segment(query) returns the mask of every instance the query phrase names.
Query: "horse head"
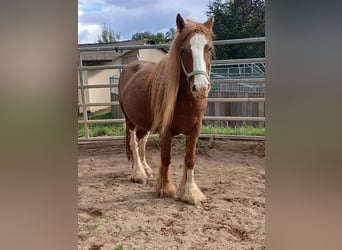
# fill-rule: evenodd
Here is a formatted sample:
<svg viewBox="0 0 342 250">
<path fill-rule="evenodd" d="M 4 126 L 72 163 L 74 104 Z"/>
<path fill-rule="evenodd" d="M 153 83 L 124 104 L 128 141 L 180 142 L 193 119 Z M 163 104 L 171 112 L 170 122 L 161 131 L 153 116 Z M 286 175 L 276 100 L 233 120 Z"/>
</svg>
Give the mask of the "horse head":
<svg viewBox="0 0 342 250">
<path fill-rule="evenodd" d="M 210 83 L 209 79 L 211 67 L 210 65 L 213 45 L 212 42 L 212 30 L 214 19 L 214 17 L 209 18 L 205 23 L 199 23 L 191 21 L 185 21 L 179 13 L 176 19 L 177 31 L 183 38 L 179 48 L 181 69 L 185 76 L 189 85 L 192 95 L 196 98 L 207 98 L 210 88 Z"/>
</svg>

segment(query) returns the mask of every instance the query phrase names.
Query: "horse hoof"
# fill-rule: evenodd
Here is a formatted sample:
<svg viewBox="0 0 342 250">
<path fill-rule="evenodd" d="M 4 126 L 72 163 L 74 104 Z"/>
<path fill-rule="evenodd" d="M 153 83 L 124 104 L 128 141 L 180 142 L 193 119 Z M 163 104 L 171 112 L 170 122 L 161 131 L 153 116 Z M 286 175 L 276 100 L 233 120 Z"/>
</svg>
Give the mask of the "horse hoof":
<svg viewBox="0 0 342 250">
<path fill-rule="evenodd" d="M 154 177 L 151 169 L 145 169 L 146 175 L 149 177 L 153 178 Z"/>
<path fill-rule="evenodd" d="M 187 192 L 182 196 L 177 198 L 184 202 L 189 204 L 197 206 L 201 205 L 201 201 L 202 202 L 206 201 L 206 198 L 204 194 L 198 189 L 192 189 L 191 192 Z"/>
<path fill-rule="evenodd" d="M 163 187 L 159 187 L 159 189 L 157 186 L 156 193 L 158 198 L 164 198 L 168 197 L 175 198 L 176 196 L 176 189 L 174 185 L 172 184 L 167 184 L 167 185 Z"/>
<path fill-rule="evenodd" d="M 203 197 L 197 198 L 182 197 L 181 200 L 182 201 L 189 204 L 196 206 L 200 206 L 202 202 L 203 202 L 207 199 L 206 198 L 203 194 Z"/>
<path fill-rule="evenodd" d="M 131 175 L 131 176 L 128 177 L 128 179 L 132 182 L 142 184 L 146 184 L 147 180 L 144 178 L 138 178 Z"/>
</svg>

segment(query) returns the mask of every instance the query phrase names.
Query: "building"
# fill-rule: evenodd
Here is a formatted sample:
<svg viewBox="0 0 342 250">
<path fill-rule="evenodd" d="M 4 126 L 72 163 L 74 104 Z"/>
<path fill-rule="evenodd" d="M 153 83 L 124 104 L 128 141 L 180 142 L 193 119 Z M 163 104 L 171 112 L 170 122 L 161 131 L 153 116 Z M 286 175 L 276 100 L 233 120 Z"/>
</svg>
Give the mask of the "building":
<svg viewBox="0 0 342 250">
<path fill-rule="evenodd" d="M 81 53 L 82 63 L 83 66 L 94 66 L 117 65 L 125 65 L 136 60 L 145 60 L 157 62 L 168 52 L 163 49 L 130 49 L 128 50 L 106 51 L 100 51 L 83 52 Z M 82 72 L 84 85 L 93 85 L 108 84 L 119 78 L 121 69 L 95 69 L 90 70 L 85 70 Z M 108 88 L 90 88 L 85 90 L 85 98 L 87 103 L 100 103 L 109 102 L 113 99 L 113 93 L 111 93 L 111 89 L 107 87 Z M 95 47 L 101 49 L 101 47 L 116 46 L 125 46 L 144 45 L 153 44 L 153 41 L 144 39 L 142 40 L 132 40 L 112 43 L 100 44 L 79 44 L 78 47 L 83 48 Z M 110 106 L 90 106 L 87 111 L 94 112 L 110 108 Z M 81 103 L 81 95 L 79 91 L 79 103 Z M 78 112 L 83 112 L 81 107 Z M 77 83 L 80 85 L 80 78 Z"/>
</svg>

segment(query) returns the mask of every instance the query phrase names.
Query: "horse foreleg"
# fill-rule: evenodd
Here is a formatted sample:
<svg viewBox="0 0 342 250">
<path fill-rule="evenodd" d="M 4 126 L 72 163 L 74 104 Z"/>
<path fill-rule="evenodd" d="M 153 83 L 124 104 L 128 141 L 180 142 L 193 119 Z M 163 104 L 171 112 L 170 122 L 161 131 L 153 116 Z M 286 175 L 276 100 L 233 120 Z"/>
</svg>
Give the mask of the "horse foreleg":
<svg viewBox="0 0 342 250">
<path fill-rule="evenodd" d="M 156 184 L 156 191 L 157 197 L 175 197 L 176 191 L 176 189 L 173 183 L 171 171 L 170 171 L 169 167 L 171 160 L 171 143 L 172 137 L 170 136 L 166 136 L 162 138 L 161 137 L 161 142 L 160 146 L 161 150 L 161 163 Z"/>
<path fill-rule="evenodd" d="M 185 162 L 183 174 L 179 187 L 177 191 L 177 198 L 190 204 L 199 205 L 201 201 L 203 201 L 206 199 L 204 195 L 198 187 L 194 180 L 194 168 L 195 156 L 196 144 L 198 136 L 188 135 L 186 138 L 185 157 L 184 162 Z"/>
<path fill-rule="evenodd" d="M 132 169 L 132 173 L 129 179 L 134 182 L 141 183 L 145 183 L 147 179 L 147 176 L 144 169 L 144 166 L 140 158 L 138 140 L 136 134 L 136 130 L 134 129 L 135 130 L 130 130 L 130 146 L 132 153 L 132 162 L 133 160 Z"/>
<path fill-rule="evenodd" d="M 152 169 L 150 167 L 147 163 L 145 154 L 145 150 L 148 137 L 148 134 L 145 135 L 145 136 L 138 141 L 139 153 L 140 158 L 142 162 L 142 164 L 146 174 L 150 177 L 153 177 L 152 173 Z"/>
</svg>

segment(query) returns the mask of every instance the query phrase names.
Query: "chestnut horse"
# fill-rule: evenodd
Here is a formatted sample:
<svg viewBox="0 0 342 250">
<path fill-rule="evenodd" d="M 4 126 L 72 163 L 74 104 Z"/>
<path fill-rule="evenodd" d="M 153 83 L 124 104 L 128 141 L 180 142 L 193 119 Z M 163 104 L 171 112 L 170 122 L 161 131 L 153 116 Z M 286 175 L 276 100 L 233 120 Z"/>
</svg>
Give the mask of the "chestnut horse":
<svg viewBox="0 0 342 250">
<path fill-rule="evenodd" d="M 173 197 L 192 204 L 197 204 L 206 199 L 194 181 L 194 169 L 196 144 L 202 125 L 202 119 L 207 107 L 207 98 L 210 87 L 209 77 L 212 48 L 212 29 L 214 18 L 209 18 L 205 23 L 200 23 L 189 20 L 184 21 L 179 13 L 176 18 L 177 32 L 167 55 L 158 63 L 143 61 L 136 61 L 131 63 L 122 71 L 119 83 L 119 102 L 125 116 L 126 126 L 126 146 L 128 159 L 133 161 L 132 172 L 130 180 L 134 182 L 145 183 L 148 176 L 152 176 L 152 172 L 145 158 L 145 146 L 149 132 L 159 133 L 161 157 L 161 163 L 157 180 L 156 189 L 157 197 Z M 169 167 L 171 159 L 171 142 L 173 137 L 180 134 L 184 134 L 186 139 L 183 177 L 177 191 L 174 185 Z"/>
</svg>

